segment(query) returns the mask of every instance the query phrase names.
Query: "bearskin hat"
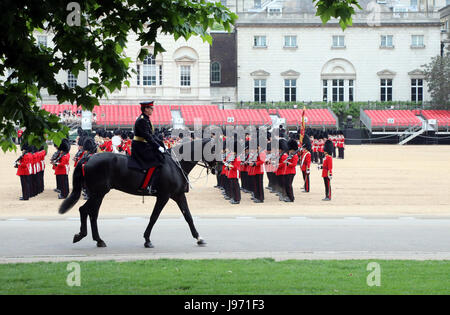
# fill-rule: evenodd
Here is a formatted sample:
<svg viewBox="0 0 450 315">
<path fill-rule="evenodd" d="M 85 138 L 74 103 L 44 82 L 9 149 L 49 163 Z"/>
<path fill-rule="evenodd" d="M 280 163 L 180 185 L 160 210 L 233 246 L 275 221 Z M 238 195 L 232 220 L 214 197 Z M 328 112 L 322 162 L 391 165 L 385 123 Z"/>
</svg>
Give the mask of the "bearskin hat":
<svg viewBox="0 0 450 315">
<path fill-rule="evenodd" d="M 24 141 L 23 140 L 20 146 L 22 151 L 24 150 L 28 152 L 30 151 L 30 146 Z"/>
<path fill-rule="evenodd" d="M 97 148 L 97 144 L 95 142 L 91 137 L 86 137 L 88 138 L 85 138 L 83 145 L 84 150 L 89 152 L 90 153 L 96 153 Z"/>
<path fill-rule="evenodd" d="M 326 140 L 325 144 L 324 145 L 324 152 L 329 153 L 327 154 L 331 155 L 334 149 L 334 146 L 332 141 L 330 140 Z"/>
<path fill-rule="evenodd" d="M 288 141 L 288 149 L 291 150 L 298 150 L 298 144 L 296 140 L 292 138 Z"/>
<path fill-rule="evenodd" d="M 288 141 L 286 139 L 282 138 L 280 139 L 279 140 L 279 149 L 283 151 L 287 151 L 289 150 Z"/>
<path fill-rule="evenodd" d="M 303 138 L 303 142 L 302 147 L 306 149 L 307 151 L 311 151 L 311 144 L 310 140 L 308 136 L 306 136 Z"/>
<path fill-rule="evenodd" d="M 77 143 L 79 147 L 80 146 L 83 146 L 83 144 L 85 140 L 86 137 L 80 136 Z"/>
<path fill-rule="evenodd" d="M 61 143 L 58 148 L 61 151 L 65 152 L 69 152 L 70 150 L 70 143 L 68 139 L 66 138 L 64 139 L 62 139 Z"/>
</svg>

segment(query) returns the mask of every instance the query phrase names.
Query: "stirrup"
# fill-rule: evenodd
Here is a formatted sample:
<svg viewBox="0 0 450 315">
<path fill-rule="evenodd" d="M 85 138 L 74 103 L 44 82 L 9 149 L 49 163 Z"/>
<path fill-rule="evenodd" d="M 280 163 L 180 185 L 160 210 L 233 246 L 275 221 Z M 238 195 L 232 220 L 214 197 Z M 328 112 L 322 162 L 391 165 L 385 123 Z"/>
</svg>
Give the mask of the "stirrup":
<svg viewBox="0 0 450 315">
<path fill-rule="evenodd" d="M 151 195 L 155 195 L 157 194 L 157 190 L 153 189 L 151 185 L 149 187 L 148 185 L 146 189 L 148 194 Z"/>
</svg>

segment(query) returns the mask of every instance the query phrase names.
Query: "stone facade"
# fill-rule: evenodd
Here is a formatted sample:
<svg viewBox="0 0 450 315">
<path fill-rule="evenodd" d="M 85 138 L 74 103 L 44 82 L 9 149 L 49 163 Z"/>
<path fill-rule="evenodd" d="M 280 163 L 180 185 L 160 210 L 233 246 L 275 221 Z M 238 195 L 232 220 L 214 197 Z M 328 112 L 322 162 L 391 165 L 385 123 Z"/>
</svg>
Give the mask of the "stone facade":
<svg viewBox="0 0 450 315">
<path fill-rule="evenodd" d="M 264 92 L 265 102 L 292 101 L 377 101 L 385 100 L 402 101 L 411 101 L 413 97 L 412 88 L 419 84 L 422 101 L 431 100 L 420 70 L 421 66 L 440 53 L 440 30 L 439 15 L 436 11 L 427 13 L 419 12 L 397 13 L 383 5 L 372 2 L 372 10 L 357 12 L 353 19 L 353 25 L 343 31 L 333 19 L 325 25 L 307 8 L 299 9 L 305 1 L 272 1 L 272 3 L 282 3 L 279 13 L 269 13 L 268 9 L 256 12 L 248 7 L 240 14 L 236 27 L 238 51 L 238 70 L 237 95 L 238 101 L 259 101 Z M 390 87 L 390 96 L 385 94 Z M 386 88 L 381 86 L 387 84 Z"/>
</svg>

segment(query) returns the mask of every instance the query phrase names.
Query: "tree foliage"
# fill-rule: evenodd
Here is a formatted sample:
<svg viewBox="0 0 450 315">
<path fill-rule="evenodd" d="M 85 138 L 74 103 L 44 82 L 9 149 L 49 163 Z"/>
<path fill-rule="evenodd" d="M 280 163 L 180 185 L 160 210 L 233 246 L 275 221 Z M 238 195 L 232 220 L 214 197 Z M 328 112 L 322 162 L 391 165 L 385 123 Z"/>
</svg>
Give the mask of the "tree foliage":
<svg viewBox="0 0 450 315">
<path fill-rule="evenodd" d="M 443 56 L 437 56 L 432 58 L 429 64 L 422 65 L 424 74 L 425 80 L 428 86 L 428 90 L 430 93 L 432 98 L 432 102 L 437 105 L 445 105 L 449 104 L 450 98 L 450 53 L 447 53 Z"/>
<path fill-rule="evenodd" d="M 154 47 L 154 54 L 165 51 L 157 39 L 158 32 L 173 35 L 174 39 L 183 38 L 187 39 L 196 34 L 211 44 L 212 38 L 208 32 L 211 28 L 219 26 L 229 32 L 238 17 L 219 3 L 202 0 L 82 0 L 75 2 L 68 0 L 1 0 L 0 5 L 0 75 L 13 72 L 0 82 L 0 145 L 4 151 L 17 149 L 12 140 L 15 135 L 15 124 L 26 128 L 23 136 L 29 143 L 39 146 L 49 139 L 59 144 L 62 138 L 67 136 L 68 128 L 60 124 L 57 117 L 39 108 L 40 91 L 44 89 L 51 95 L 55 95 L 59 103 L 69 102 L 89 111 L 99 104 L 98 100 L 121 88 L 123 84 L 129 85 L 128 79 L 131 75 L 129 66 L 131 59 L 124 54 L 128 35 L 133 32 L 142 46 L 150 45 Z M 317 14 L 321 16 L 324 23 L 332 17 L 340 18 L 341 28 L 351 24 L 351 16 L 354 12 L 353 5 L 358 6 L 356 0 L 311 0 L 317 5 Z M 76 86 L 72 88 L 56 79 L 58 73 L 69 71 L 76 76 L 87 68 L 89 64 L 89 83 L 84 87 Z M 48 32 L 54 34 L 52 49 L 37 45 L 33 33 L 37 31 Z M 72 19 L 74 3 L 79 4 L 81 12 Z M 147 53 L 143 48 L 138 57 L 143 60 Z"/>
</svg>

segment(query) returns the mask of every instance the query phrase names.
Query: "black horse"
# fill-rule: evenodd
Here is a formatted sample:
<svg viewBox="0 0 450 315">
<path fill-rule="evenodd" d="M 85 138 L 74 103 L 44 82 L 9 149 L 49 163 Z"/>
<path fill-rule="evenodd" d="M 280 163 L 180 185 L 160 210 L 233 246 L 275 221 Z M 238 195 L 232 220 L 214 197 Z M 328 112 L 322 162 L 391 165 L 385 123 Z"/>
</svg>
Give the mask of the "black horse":
<svg viewBox="0 0 450 315">
<path fill-rule="evenodd" d="M 100 153 L 92 156 L 84 166 L 84 177 L 81 163 L 78 164 L 73 173 L 73 189 L 70 195 L 64 200 L 59 209 L 59 213 L 63 214 L 70 210 L 79 199 L 84 184 L 87 189 L 89 197 L 85 204 L 79 208 L 81 225 L 80 232 L 73 237 L 74 244 L 87 236 L 87 219 L 89 215 L 93 237 L 99 247 L 106 247 L 105 242 L 100 238 L 97 225 L 97 220 L 100 206 L 106 194 L 112 189 L 135 195 L 144 195 L 139 189 L 146 175 L 141 171 L 128 168 L 128 156 L 114 153 Z M 157 186 L 158 190 L 156 203 L 144 234 L 146 248 L 152 248 L 153 246 L 150 240 L 151 231 L 162 210 L 170 198 L 176 202 L 189 226 L 193 237 L 197 240 L 198 246 L 207 244 L 199 235 L 194 225 L 185 194 L 187 182 L 187 176 L 197 163 L 203 162 L 202 166 L 212 170 L 216 161 L 205 161 L 202 153 L 201 160 L 179 161 L 180 168 L 172 157 L 167 152 L 164 156 L 164 163 L 160 168 Z M 201 141 L 201 149 L 212 139 L 202 139 L 183 144 L 183 148 L 190 145 L 192 153 L 195 148 L 199 148 L 195 141 Z"/>
</svg>

